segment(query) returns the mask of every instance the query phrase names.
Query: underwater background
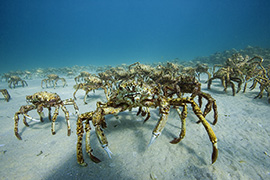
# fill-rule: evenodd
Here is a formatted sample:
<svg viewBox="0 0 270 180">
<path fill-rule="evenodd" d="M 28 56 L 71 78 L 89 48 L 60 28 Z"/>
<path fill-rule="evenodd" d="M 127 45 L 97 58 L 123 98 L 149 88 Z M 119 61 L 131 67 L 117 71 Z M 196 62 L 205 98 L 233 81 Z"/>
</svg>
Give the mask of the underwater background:
<svg viewBox="0 0 270 180">
<path fill-rule="evenodd" d="M 257 46 L 269 49 L 270 41 L 270 1 L 266 0 L 223 0 L 219 1 L 209 0 L 191 0 L 187 1 L 175 0 L 166 1 L 158 0 L 139 0 L 135 1 L 109 0 L 96 1 L 92 0 L 81 0 L 77 1 L 67 0 L 47 1 L 15 0 L 11 1 L 1 0 L 0 5 L 0 57 L 1 61 L 0 72 L 4 73 L 12 70 L 22 70 L 41 67 L 59 67 L 79 65 L 79 66 L 92 65 L 98 66 L 107 65 L 129 64 L 139 61 L 143 63 L 149 63 L 170 60 L 177 58 L 181 60 L 191 60 L 197 57 L 210 55 L 216 52 L 234 48 L 239 49 L 249 46 Z"/>
</svg>

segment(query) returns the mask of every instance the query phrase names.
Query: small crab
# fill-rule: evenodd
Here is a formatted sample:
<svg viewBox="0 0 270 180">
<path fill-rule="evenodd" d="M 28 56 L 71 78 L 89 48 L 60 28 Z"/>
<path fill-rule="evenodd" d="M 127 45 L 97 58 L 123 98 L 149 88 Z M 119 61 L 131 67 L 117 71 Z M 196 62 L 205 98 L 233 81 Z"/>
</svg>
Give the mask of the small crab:
<svg viewBox="0 0 270 180">
<path fill-rule="evenodd" d="M 263 96 L 263 92 L 266 91 L 267 93 L 268 101 L 270 104 L 270 78 L 269 74 L 261 64 L 262 71 L 263 69 L 263 74 L 258 76 L 254 78 L 252 86 L 250 88 L 252 91 L 256 86 L 258 82 L 260 85 L 260 90 L 259 94 L 254 98 L 262 98 Z"/>
<path fill-rule="evenodd" d="M 48 88 L 48 84 L 51 85 L 53 85 L 54 89 L 56 86 L 58 81 L 61 80 L 63 83 L 63 87 L 67 86 L 66 85 L 66 80 L 64 78 L 60 78 L 58 75 L 54 74 L 51 74 L 47 75 L 48 78 L 42 80 L 41 82 L 41 86 L 43 89 L 43 83 L 47 84 L 46 85 L 46 88 Z"/>
<path fill-rule="evenodd" d="M 85 80 L 83 79 L 91 75 L 92 74 L 86 71 L 82 71 L 81 73 L 80 71 L 80 74 L 74 78 L 75 82 L 78 83 L 81 81 Z"/>
<path fill-rule="evenodd" d="M 8 89 L 0 89 L 0 91 L 3 95 L 6 101 L 8 102 L 10 100 L 10 96 L 7 90 Z"/>
<path fill-rule="evenodd" d="M 263 62 L 263 58 L 259 56 L 254 56 L 253 58 L 249 58 L 249 56 L 248 56 L 243 57 L 241 54 L 237 53 L 232 55 L 232 57 L 227 59 L 225 63 L 225 65 L 215 65 L 213 69 L 213 77 L 208 80 L 208 88 L 209 90 L 213 79 L 220 79 L 224 88 L 225 93 L 227 88 L 230 84 L 233 92 L 233 96 L 241 90 L 241 86 L 244 81 L 245 83 L 243 91 L 244 92 L 245 92 L 247 81 L 254 78 L 262 72 L 260 68 L 260 64 Z M 239 83 L 238 84 L 238 88 L 236 92 L 235 90 L 235 86 L 233 82 Z M 220 67 L 216 73 L 215 71 L 215 67 Z"/>
<path fill-rule="evenodd" d="M 226 91 L 228 86 L 230 85 L 232 89 L 233 95 L 233 96 L 241 90 L 241 86 L 243 82 L 243 80 L 242 76 L 238 73 L 237 73 L 229 66 L 225 67 L 223 67 L 218 70 L 218 71 L 213 74 L 213 77 L 208 80 L 208 89 L 210 89 L 212 82 L 215 79 L 220 79 L 224 88 L 225 93 Z M 237 83 L 238 83 L 238 88 L 236 92 L 235 91 L 235 86 L 233 82 L 233 81 Z"/>
<path fill-rule="evenodd" d="M 203 63 L 204 64 L 199 63 L 197 65 L 196 63 L 195 71 L 197 75 L 199 82 L 200 80 L 200 76 L 202 73 L 206 73 L 208 75 L 208 79 L 212 78 L 211 77 L 211 74 L 208 72 L 209 68 L 207 64 Z"/>
<path fill-rule="evenodd" d="M 17 86 L 20 81 L 22 85 L 23 88 L 25 85 L 28 86 L 27 82 L 19 77 L 17 76 L 10 76 L 9 81 L 8 79 L 9 87 L 12 88 L 12 84 L 13 84 L 13 88 L 15 88 L 15 86 Z"/>
<path fill-rule="evenodd" d="M 18 128 L 19 116 L 21 113 L 23 116 L 23 120 L 24 124 L 28 127 L 29 126 L 27 122 L 26 123 L 26 118 L 36 121 L 38 120 L 36 120 L 27 114 L 28 112 L 32 110 L 37 109 L 37 113 L 38 113 L 40 117 L 40 121 L 43 122 L 43 108 L 47 108 L 49 113 L 49 120 L 52 120 L 52 124 L 51 129 L 53 136 L 55 133 L 55 121 L 59 113 L 60 106 L 62 110 L 65 114 L 65 118 L 66 118 L 68 133 L 67 132 L 68 137 L 71 133 L 69 118 L 69 113 L 65 106 L 66 105 L 73 105 L 77 115 L 79 112 L 77 105 L 74 101 L 73 99 L 61 100 L 60 96 L 59 95 L 55 93 L 50 93 L 45 91 L 43 92 L 38 92 L 32 95 L 26 96 L 26 101 L 32 104 L 21 106 L 21 107 L 18 112 L 16 112 L 14 116 L 15 124 L 14 133 L 15 131 L 15 136 L 20 140 L 22 139 L 18 132 Z M 52 119 L 51 116 L 51 108 L 54 107 L 55 109 Z"/>
<path fill-rule="evenodd" d="M 74 85 L 75 91 L 73 94 L 74 99 L 76 100 L 76 98 L 75 96 L 77 92 L 79 89 L 83 89 L 85 92 L 84 101 L 85 105 L 86 103 L 87 105 L 86 98 L 89 92 L 93 91 L 94 93 L 97 89 L 101 88 L 103 89 L 107 99 L 109 98 L 108 95 L 108 89 L 107 89 L 110 84 L 111 83 L 106 83 L 98 77 L 93 75 L 91 75 L 84 79 L 85 83 L 81 83 Z"/>
</svg>

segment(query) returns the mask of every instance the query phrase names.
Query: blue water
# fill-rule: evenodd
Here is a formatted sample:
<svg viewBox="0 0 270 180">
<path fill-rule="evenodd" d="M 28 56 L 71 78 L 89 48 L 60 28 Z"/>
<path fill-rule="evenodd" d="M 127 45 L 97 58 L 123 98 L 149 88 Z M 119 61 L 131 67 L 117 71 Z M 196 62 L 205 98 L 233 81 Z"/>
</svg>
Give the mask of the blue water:
<svg viewBox="0 0 270 180">
<path fill-rule="evenodd" d="M 0 56 L 1 62 L 0 73 L 12 70 L 22 70 L 40 67 L 60 67 L 78 65 L 94 65 L 101 66 L 105 64 L 115 65 L 123 63 L 129 64 L 138 61 L 143 63 L 170 60 L 177 58 L 184 60 L 190 60 L 198 56 L 206 56 L 216 52 L 234 48 L 239 49 L 244 48 L 248 45 L 270 48 L 270 0 L 185 0 L 99 0 L 48 0 L 44 1 L 34 0 L 1 0 L 0 5 Z"/>
</svg>

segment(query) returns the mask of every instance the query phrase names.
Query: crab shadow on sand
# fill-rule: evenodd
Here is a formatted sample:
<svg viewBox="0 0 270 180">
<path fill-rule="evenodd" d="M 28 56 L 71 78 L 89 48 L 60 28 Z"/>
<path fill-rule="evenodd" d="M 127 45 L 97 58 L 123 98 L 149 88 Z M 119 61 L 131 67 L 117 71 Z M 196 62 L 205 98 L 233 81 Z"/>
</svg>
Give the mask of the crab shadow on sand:
<svg viewBox="0 0 270 180">
<path fill-rule="evenodd" d="M 149 147 L 147 146 L 150 140 L 152 132 L 159 118 L 159 114 L 157 110 L 151 111 L 151 118 L 145 123 L 143 123 L 144 117 L 136 116 L 136 111 L 119 113 L 118 118 L 112 115 L 106 115 L 107 128 L 104 130 L 109 142 L 109 146 L 114 153 L 111 160 L 101 146 L 95 134 L 94 130 L 91 130 L 91 145 L 94 155 L 103 161 L 97 164 L 91 161 L 85 150 L 85 135 L 83 139 L 83 151 L 85 162 L 89 165 L 86 167 L 82 167 L 76 163 L 76 151 L 75 144 L 70 144 L 71 148 L 74 149 L 74 153 L 67 159 L 61 163 L 61 166 L 57 167 L 54 173 L 50 174 L 46 179 L 82 179 L 86 178 L 97 179 L 137 179 L 133 175 L 137 173 L 125 173 L 127 170 L 127 163 L 133 159 L 136 163 L 141 161 L 135 158 L 144 157 L 144 154 L 155 152 L 155 148 L 161 148 L 154 144 Z M 179 135 L 180 129 L 180 120 L 177 114 L 176 116 L 176 111 L 172 110 L 171 112 L 175 118 L 177 117 L 177 124 L 168 120 L 167 124 L 161 136 L 164 136 L 167 141 L 168 146 L 179 146 L 179 150 L 183 149 L 194 156 L 199 161 L 204 165 L 208 164 L 198 153 L 194 148 L 186 144 L 180 143 L 175 145 L 168 142 Z M 129 159 L 124 159 L 121 155 L 127 151 L 132 151 L 134 157 L 129 157 Z M 189 117 L 189 123 L 196 123 L 197 119 Z M 168 129 L 174 128 L 176 131 L 172 132 Z M 150 172 L 145 176 L 150 178 Z M 123 137 L 115 139 L 112 137 L 118 137 L 121 136 Z M 160 141 L 165 139 L 158 139 L 155 141 Z M 126 132 L 126 136 L 122 134 Z M 126 142 L 131 140 L 134 142 Z M 128 147 L 124 147 L 126 143 Z M 76 127 L 72 126 L 73 130 Z"/>
</svg>

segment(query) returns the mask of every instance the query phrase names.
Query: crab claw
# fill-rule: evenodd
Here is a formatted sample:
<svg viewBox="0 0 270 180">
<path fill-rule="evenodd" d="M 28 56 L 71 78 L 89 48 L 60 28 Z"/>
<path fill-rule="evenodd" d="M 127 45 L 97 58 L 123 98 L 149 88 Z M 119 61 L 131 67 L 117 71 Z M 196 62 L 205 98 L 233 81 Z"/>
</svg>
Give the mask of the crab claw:
<svg viewBox="0 0 270 180">
<path fill-rule="evenodd" d="M 107 153 L 110 159 L 111 157 L 112 159 L 111 155 L 113 154 L 110 150 L 107 145 L 104 147 L 103 146 L 104 149 Z"/>
<path fill-rule="evenodd" d="M 156 139 L 160 134 L 157 134 L 153 133 L 150 141 L 148 145 L 148 147 L 152 144 L 153 144 Z"/>
<path fill-rule="evenodd" d="M 149 148 L 151 144 L 153 144 L 156 138 L 156 136 L 152 135 L 151 139 L 148 145 Z"/>
</svg>

